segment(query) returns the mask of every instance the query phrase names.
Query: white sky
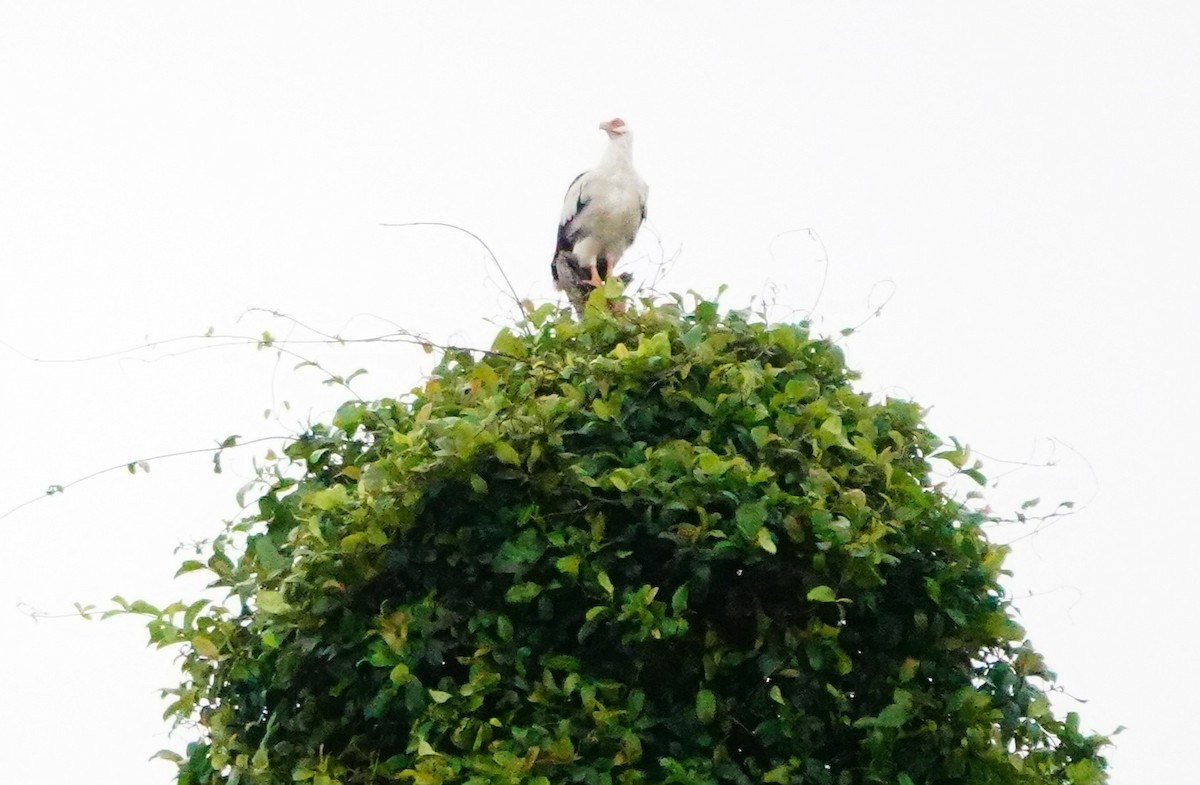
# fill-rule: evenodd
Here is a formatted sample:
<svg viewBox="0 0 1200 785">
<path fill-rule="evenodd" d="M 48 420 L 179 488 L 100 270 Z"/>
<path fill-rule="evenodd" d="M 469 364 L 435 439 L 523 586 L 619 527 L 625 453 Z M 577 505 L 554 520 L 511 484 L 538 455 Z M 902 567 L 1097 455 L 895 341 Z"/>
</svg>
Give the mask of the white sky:
<svg viewBox="0 0 1200 785">
<path fill-rule="evenodd" d="M 1198 534 L 1188 496 L 1199 429 L 1190 409 L 1198 288 L 1195 235 L 1200 216 L 1200 6 L 1189 2 L 939 3 L 661 3 L 112 3 L 0 1 L 0 341 L 42 359 L 82 358 L 215 327 L 221 333 L 287 335 L 286 323 L 242 313 L 249 305 L 281 310 L 327 332 L 364 337 L 389 331 L 383 318 L 443 340 L 481 344 L 513 313 L 502 283 L 477 244 L 448 230 L 382 228 L 380 222 L 447 221 L 467 227 L 490 243 L 522 297 L 553 298 L 547 272 L 562 191 L 578 172 L 596 163 L 605 141 L 596 124 L 618 114 L 636 130 L 635 161 L 651 188 L 649 228 L 626 258 L 641 280 L 664 255 L 681 254 L 661 288 L 712 293 L 725 282 L 732 307 L 771 290 L 785 313 L 816 307 L 814 325 L 827 333 L 862 322 L 895 290 L 880 314 L 844 343 L 865 390 L 910 396 L 931 408 L 931 426 L 997 458 L 1057 464 L 1007 473 L 993 493 L 997 502 L 1076 500 L 1082 511 L 1019 543 L 1009 563 L 1022 620 L 1070 695 L 1057 703 L 1100 732 L 1127 725 L 1111 755 L 1115 785 L 1174 780 L 1192 746 L 1200 689 L 1189 673 Z M 146 649 L 139 622 L 28 618 L 19 602 L 53 615 L 118 594 L 161 602 L 193 595 L 196 584 L 172 580 L 178 543 L 214 535 L 263 447 L 228 456 L 229 472 L 215 476 L 205 455 L 153 463 L 150 475 L 106 474 L 0 520 L 0 742 L 6 782 L 77 783 L 81 770 L 130 785 L 168 783 L 174 767 L 147 757 L 188 738 L 168 738 L 156 689 L 178 682 L 170 655 Z M 0 514 L 55 484 L 146 456 L 206 446 L 233 433 L 269 437 L 310 416 L 323 419 L 345 395 L 318 385 L 319 373 L 246 346 L 189 352 L 173 345 L 88 362 L 36 364 L 0 345 L 0 402 L 8 445 L 0 454 Z M 299 348 L 341 373 L 370 368 L 355 386 L 367 398 L 400 393 L 417 384 L 431 360 L 410 348 L 378 346 Z M 828 280 L 819 301 L 821 250 L 801 230 L 816 229 L 829 252 Z"/>
</svg>

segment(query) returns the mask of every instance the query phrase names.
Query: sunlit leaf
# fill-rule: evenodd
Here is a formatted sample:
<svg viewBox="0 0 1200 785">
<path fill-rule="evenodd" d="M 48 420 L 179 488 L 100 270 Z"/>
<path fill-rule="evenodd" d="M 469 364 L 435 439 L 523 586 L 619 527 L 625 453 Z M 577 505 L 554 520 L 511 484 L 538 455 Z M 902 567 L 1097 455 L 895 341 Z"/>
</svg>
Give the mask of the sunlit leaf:
<svg viewBox="0 0 1200 785">
<path fill-rule="evenodd" d="M 597 581 L 599 584 L 610 596 L 614 594 L 614 586 L 606 572 L 602 570 L 597 573 Z"/>
<path fill-rule="evenodd" d="M 759 529 L 756 535 L 755 540 L 756 544 L 763 550 L 770 554 L 775 554 L 777 551 L 777 546 L 773 535 L 765 527 Z"/>
<path fill-rule="evenodd" d="M 192 646 L 196 653 L 203 657 L 211 659 L 217 659 L 220 655 L 220 650 L 211 639 L 201 635 L 197 635 L 191 639 Z"/>
<path fill-rule="evenodd" d="M 521 466 L 521 458 L 519 454 L 510 444 L 503 442 L 497 442 L 494 446 L 496 457 L 503 463 L 514 466 Z"/>
<path fill-rule="evenodd" d="M 270 614 L 280 614 L 285 613 L 292 608 L 284 599 L 281 593 L 271 590 L 262 590 L 257 593 L 255 600 L 256 606 L 261 610 Z"/>
<path fill-rule="evenodd" d="M 346 486 L 338 484 L 312 493 L 306 499 L 308 503 L 319 509 L 329 511 L 347 505 L 350 500 Z"/>
<path fill-rule="evenodd" d="M 836 602 L 837 598 L 833 590 L 828 585 L 820 585 L 810 589 L 806 596 L 808 600 L 818 602 Z"/>
<path fill-rule="evenodd" d="M 573 576 L 577 576 L 579 571 L 580 559 L 577 555 L 569 555 L 558 559 L 555 563 L 557 569 L 562 572 Z"/>
<path fill-rule="evenodd" d="M 542 590 L 541 584 L 533 582 L 524 582 L 513 586 L 505 593 L 505 598 L 508 602 L 515 603 L 521 603 L 528 602 L 540 594 Z"/>
</svg>

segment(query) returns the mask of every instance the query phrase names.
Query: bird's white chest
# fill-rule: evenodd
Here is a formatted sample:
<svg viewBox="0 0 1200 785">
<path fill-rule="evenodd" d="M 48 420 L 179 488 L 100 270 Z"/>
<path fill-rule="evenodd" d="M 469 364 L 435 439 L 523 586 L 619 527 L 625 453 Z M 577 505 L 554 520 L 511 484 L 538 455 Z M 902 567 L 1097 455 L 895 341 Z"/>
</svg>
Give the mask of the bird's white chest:
<svg viewBox="0 0 1200 785">
<path fill-rule="evenodd" d="M 640 182 L 636 176 L 623 173 L 616 173 L 595 178 L 589 185 L 586 204 L 577 219 L 581 223 L 585 223 L 590 231 L 597 234 L 616 237 L 627 237 L 636 232 L 641 219 Z"/>
</svg>

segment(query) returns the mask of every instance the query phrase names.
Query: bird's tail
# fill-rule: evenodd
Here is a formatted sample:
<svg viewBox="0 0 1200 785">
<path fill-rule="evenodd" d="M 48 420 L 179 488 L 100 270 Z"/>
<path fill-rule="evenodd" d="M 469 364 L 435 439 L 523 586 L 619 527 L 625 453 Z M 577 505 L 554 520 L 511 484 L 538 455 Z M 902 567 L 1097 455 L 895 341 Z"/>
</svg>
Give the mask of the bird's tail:
<svg viewBox="0 0 1200 785">
<path fill-rule="evenodd" d="M 559 249 L 556 253 L 551 265 L 551 272 L 556 288 L 566 291 L 588 280 L 589 276 L 579 262 L 578 258 L 572 252 Z"/>
</svg>

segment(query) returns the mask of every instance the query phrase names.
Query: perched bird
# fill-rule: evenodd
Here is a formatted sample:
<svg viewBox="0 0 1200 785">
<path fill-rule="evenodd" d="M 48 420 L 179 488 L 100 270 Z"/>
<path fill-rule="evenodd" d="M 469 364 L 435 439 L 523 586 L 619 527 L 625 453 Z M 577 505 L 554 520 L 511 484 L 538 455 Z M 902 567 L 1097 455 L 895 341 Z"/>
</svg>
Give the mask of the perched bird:
<svg viewBox="0 0 1200 785">
<path fill-rule="evenodd" d="M 558 229 L 557 245 L 551 268 L 556 287 L 565 292 L 579 313 L 592 289 L 603 285 L 603 281 L 613 274 L 618 261 L 634 240 L 646 216 L 647 185 L 632 167 L 632 135 L 623 120 L 615 118 L 598 126 L 609 136 L 609 144 L 597 167 L 579 175 L 568 188 Z M 631 277 L 627 274 L 619 276 L 628 283 Z"/>
</svg>

